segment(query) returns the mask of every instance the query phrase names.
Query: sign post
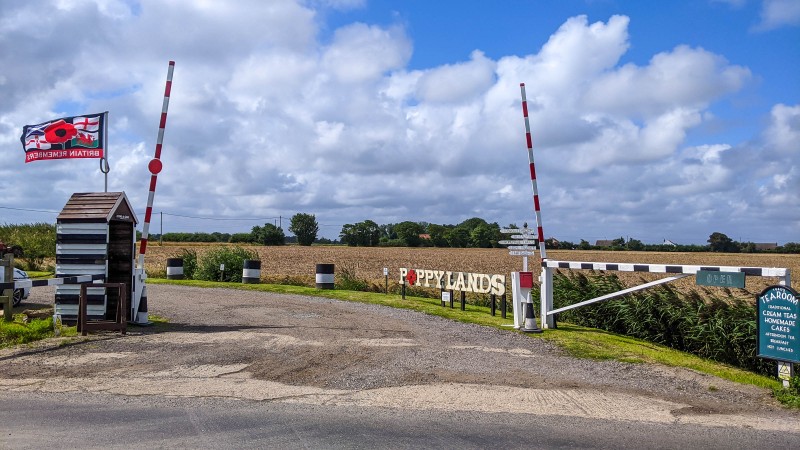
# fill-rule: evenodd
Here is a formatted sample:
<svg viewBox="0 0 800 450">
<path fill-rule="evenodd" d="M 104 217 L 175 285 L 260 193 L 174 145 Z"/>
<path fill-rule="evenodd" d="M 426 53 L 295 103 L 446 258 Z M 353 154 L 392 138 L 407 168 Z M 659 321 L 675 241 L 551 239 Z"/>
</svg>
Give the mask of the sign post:
<svg viewBox="0 0 800 450">
<path fill-rule="evenodd" d="M 789 386 L 789 380 L 793 373 L 792 364 L 800 363 L 800 305 L 798 305 L 798 294 L 788 286 L 777 285 L 768 287 L 757 296 L 758 308 L 758 334 L 758 357 L 778 360 L 778 376 L 783 382 L 784 389 Z"/>
</svg>

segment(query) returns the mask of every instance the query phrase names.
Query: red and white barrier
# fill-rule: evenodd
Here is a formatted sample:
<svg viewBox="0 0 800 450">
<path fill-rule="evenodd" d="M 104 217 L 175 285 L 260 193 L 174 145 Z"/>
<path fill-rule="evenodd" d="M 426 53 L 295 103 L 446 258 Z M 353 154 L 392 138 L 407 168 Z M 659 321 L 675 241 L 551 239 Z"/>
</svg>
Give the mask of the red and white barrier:
<svg viewBox="0 0 800 450">
<path fill-rule="evenodd" d="M 134 277 L 135 281 L 134 297 L 131 302 L 131 318 L 134 323 L 148 323 L 147 302 L 147 297 L 145 281 L 146 277 L 144 262 L 148 239 L 154 197 L 157 181 L 157 177 L 163 167 L 160 159 L 170 97 L 175 61 L 169 61 L 167 78 L 155 150 L 155 157 L 149 162 L 148 167 L 151 175 L 148 198 L 139 250 L 138 266 Z"/>
</svg>

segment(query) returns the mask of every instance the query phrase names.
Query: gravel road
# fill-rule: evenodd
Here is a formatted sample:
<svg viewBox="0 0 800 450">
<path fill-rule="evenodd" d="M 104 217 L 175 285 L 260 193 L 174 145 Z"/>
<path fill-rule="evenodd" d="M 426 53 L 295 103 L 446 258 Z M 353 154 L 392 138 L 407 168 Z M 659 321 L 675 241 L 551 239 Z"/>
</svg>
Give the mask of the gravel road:
<svg viewBox="0 0 800 450">
<path fill-rule="evenodd" d="M 601 419 L 675 426 L 730 427 L 738 429 L 796 433 L 800 443 L 800 414 L 780 407 L 764 389 L 741 385 L 692 371 L 654 365 L 577 359 L 535 336 L 459 323 L 410 311 L 311 297 L 233 290 L 149 285 L 150 312 L 170 319 L 166 326 L 129 328 L 127 336 L 103 332 L 64 346 L 58 337 L 35 345 L 0 350 L 0 395 L 41 395 L 55 393 L 140 398 L 150 396 L 167 399 L 201 398 L 336 407 L 363 406 L 402 410 L 502 413 Z M 52 290 L 36 289 L 28 303 L 46 304 L 52 301 Z"/>
</svg>

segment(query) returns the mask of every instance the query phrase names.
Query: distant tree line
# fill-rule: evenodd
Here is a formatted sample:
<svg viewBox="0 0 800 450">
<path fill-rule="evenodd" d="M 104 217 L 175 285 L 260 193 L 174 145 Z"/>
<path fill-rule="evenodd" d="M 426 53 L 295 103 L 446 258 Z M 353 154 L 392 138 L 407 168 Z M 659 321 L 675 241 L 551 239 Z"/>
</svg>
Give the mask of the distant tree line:
<svg viewBox="0 0 800 450">
<path fill-rule="evenodd" d="M 450 247 L 463 248 L 467 247 L 482 248 L 501 247 L 497 242 L 505 238 L 500 232 L 500 226 L 496 223 L 489 223 L 481 218 L 475 217 L 466 220 L 456 225 L 442 225 L 423 222 L 416 222 L 406 221 L 394 224 L 388 224 L 380 225 L 371 220 L 343 225 L 339 237 L 341 243 L 350 246 L 385 246 L 394 247 L 398 246 L 417 247 L 423 246 L 434 247 Z"/>
<path fill-rule="evenodd" d="M 310 245 L 315 242 L 323 244 L 334 242 L 324 238 L 317 239 L 319 227 L 314 214 L 297 213 L 290 220 L 289 231 L 295 235 L 286 237 L 282 227 L 273 224 L 267 223 L 262 226 L 255 225 L 249 233 L 224 233 L 214 232 L 210 233 L 202 232 L 189 233 L 183 232 L 172 232 L 161 235 L 152 234 L 148 237 L 150 241 L 184 242 L 197 243 L 244 243 L 266 245 L 283 245 L 289 243 L 296 243 L 300 245 Z M 137 231 L 137 238 L 141 238 L 141 233 Z"/>
<path fill-rule="evenodd" d="M 474 217 L 457 224 L 440 224 L 406 221 L 398 223 L 380 224 L 368 219 L 360 222 L 342 225 L 338 241 L 317 237 L 319 226 L 313 214 L 299 213 L 291 217 L 289 230 L 294 236 L 286 236 L 283 229 L 277 225 L 268 223 L 261 226 L 254 226 L 249 233 L 166 233 L 162 236 L 151 234 L 150 241 L 221 243 L 246 243 L 260 245 L 272 245 L 297 244 L 301 245 L 322 244 L 339 244 L 353 246 L 482 248 L 505 247 L 497 242 L 509 237 L 499 232 L 501 228 L 497 222 L 490 223 L 480 217 Z M 560 241 L 552 237 L 545 240 L 546 247 L 551 249 L 632 251 L 687 252 L 768 253 L 800 253 L 800 243 L 792 242 L 770 248 L 764 248 L 753 242 L 737 242 L 720 232 L 714 232 L 709 236 L 707 245 L 662 243 L 658 244 L 646 244 L 637 239 L 620 237 L 597 245 L 582 239 L 578 242 Z M 519 228 L 515 223 L 504 228 Z"/>
</svg>

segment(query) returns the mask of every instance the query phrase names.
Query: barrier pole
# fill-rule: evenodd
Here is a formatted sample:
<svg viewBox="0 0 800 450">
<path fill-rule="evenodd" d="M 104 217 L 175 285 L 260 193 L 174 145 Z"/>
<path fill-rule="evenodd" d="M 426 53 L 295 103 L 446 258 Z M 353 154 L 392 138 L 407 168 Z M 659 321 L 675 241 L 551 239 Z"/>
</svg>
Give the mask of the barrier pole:
<svg viewBox="0 0 800 450">
<path fill-rule="evenodd" d="M 144 221 L 139 253 L 139 268 L 144 269 L 144 260 L 149 234 L 149 229 L 152 212 L 152 208 L 158 173 L 162 170 L 162 164 L 160 160 L 168 109 L 175 62 L 169 61 L 167 78 L 157 138 L 157 142 L 155 148 L 155 156 L 148 165 L 151 176 L 148 198 Z"/>
<path fill-rule="evenodd" d="M 523 114 L 526 132 L 526 139 L 532 188 L 535 215 L 537 226 L 537 232 L 540 250 L 540 256 L 542 261 L 547 259 L 546 254 L 540 206 L 535 168 L 532 141 L 528 113 L 525 84 L 520 82 Z"/>
</svg>

